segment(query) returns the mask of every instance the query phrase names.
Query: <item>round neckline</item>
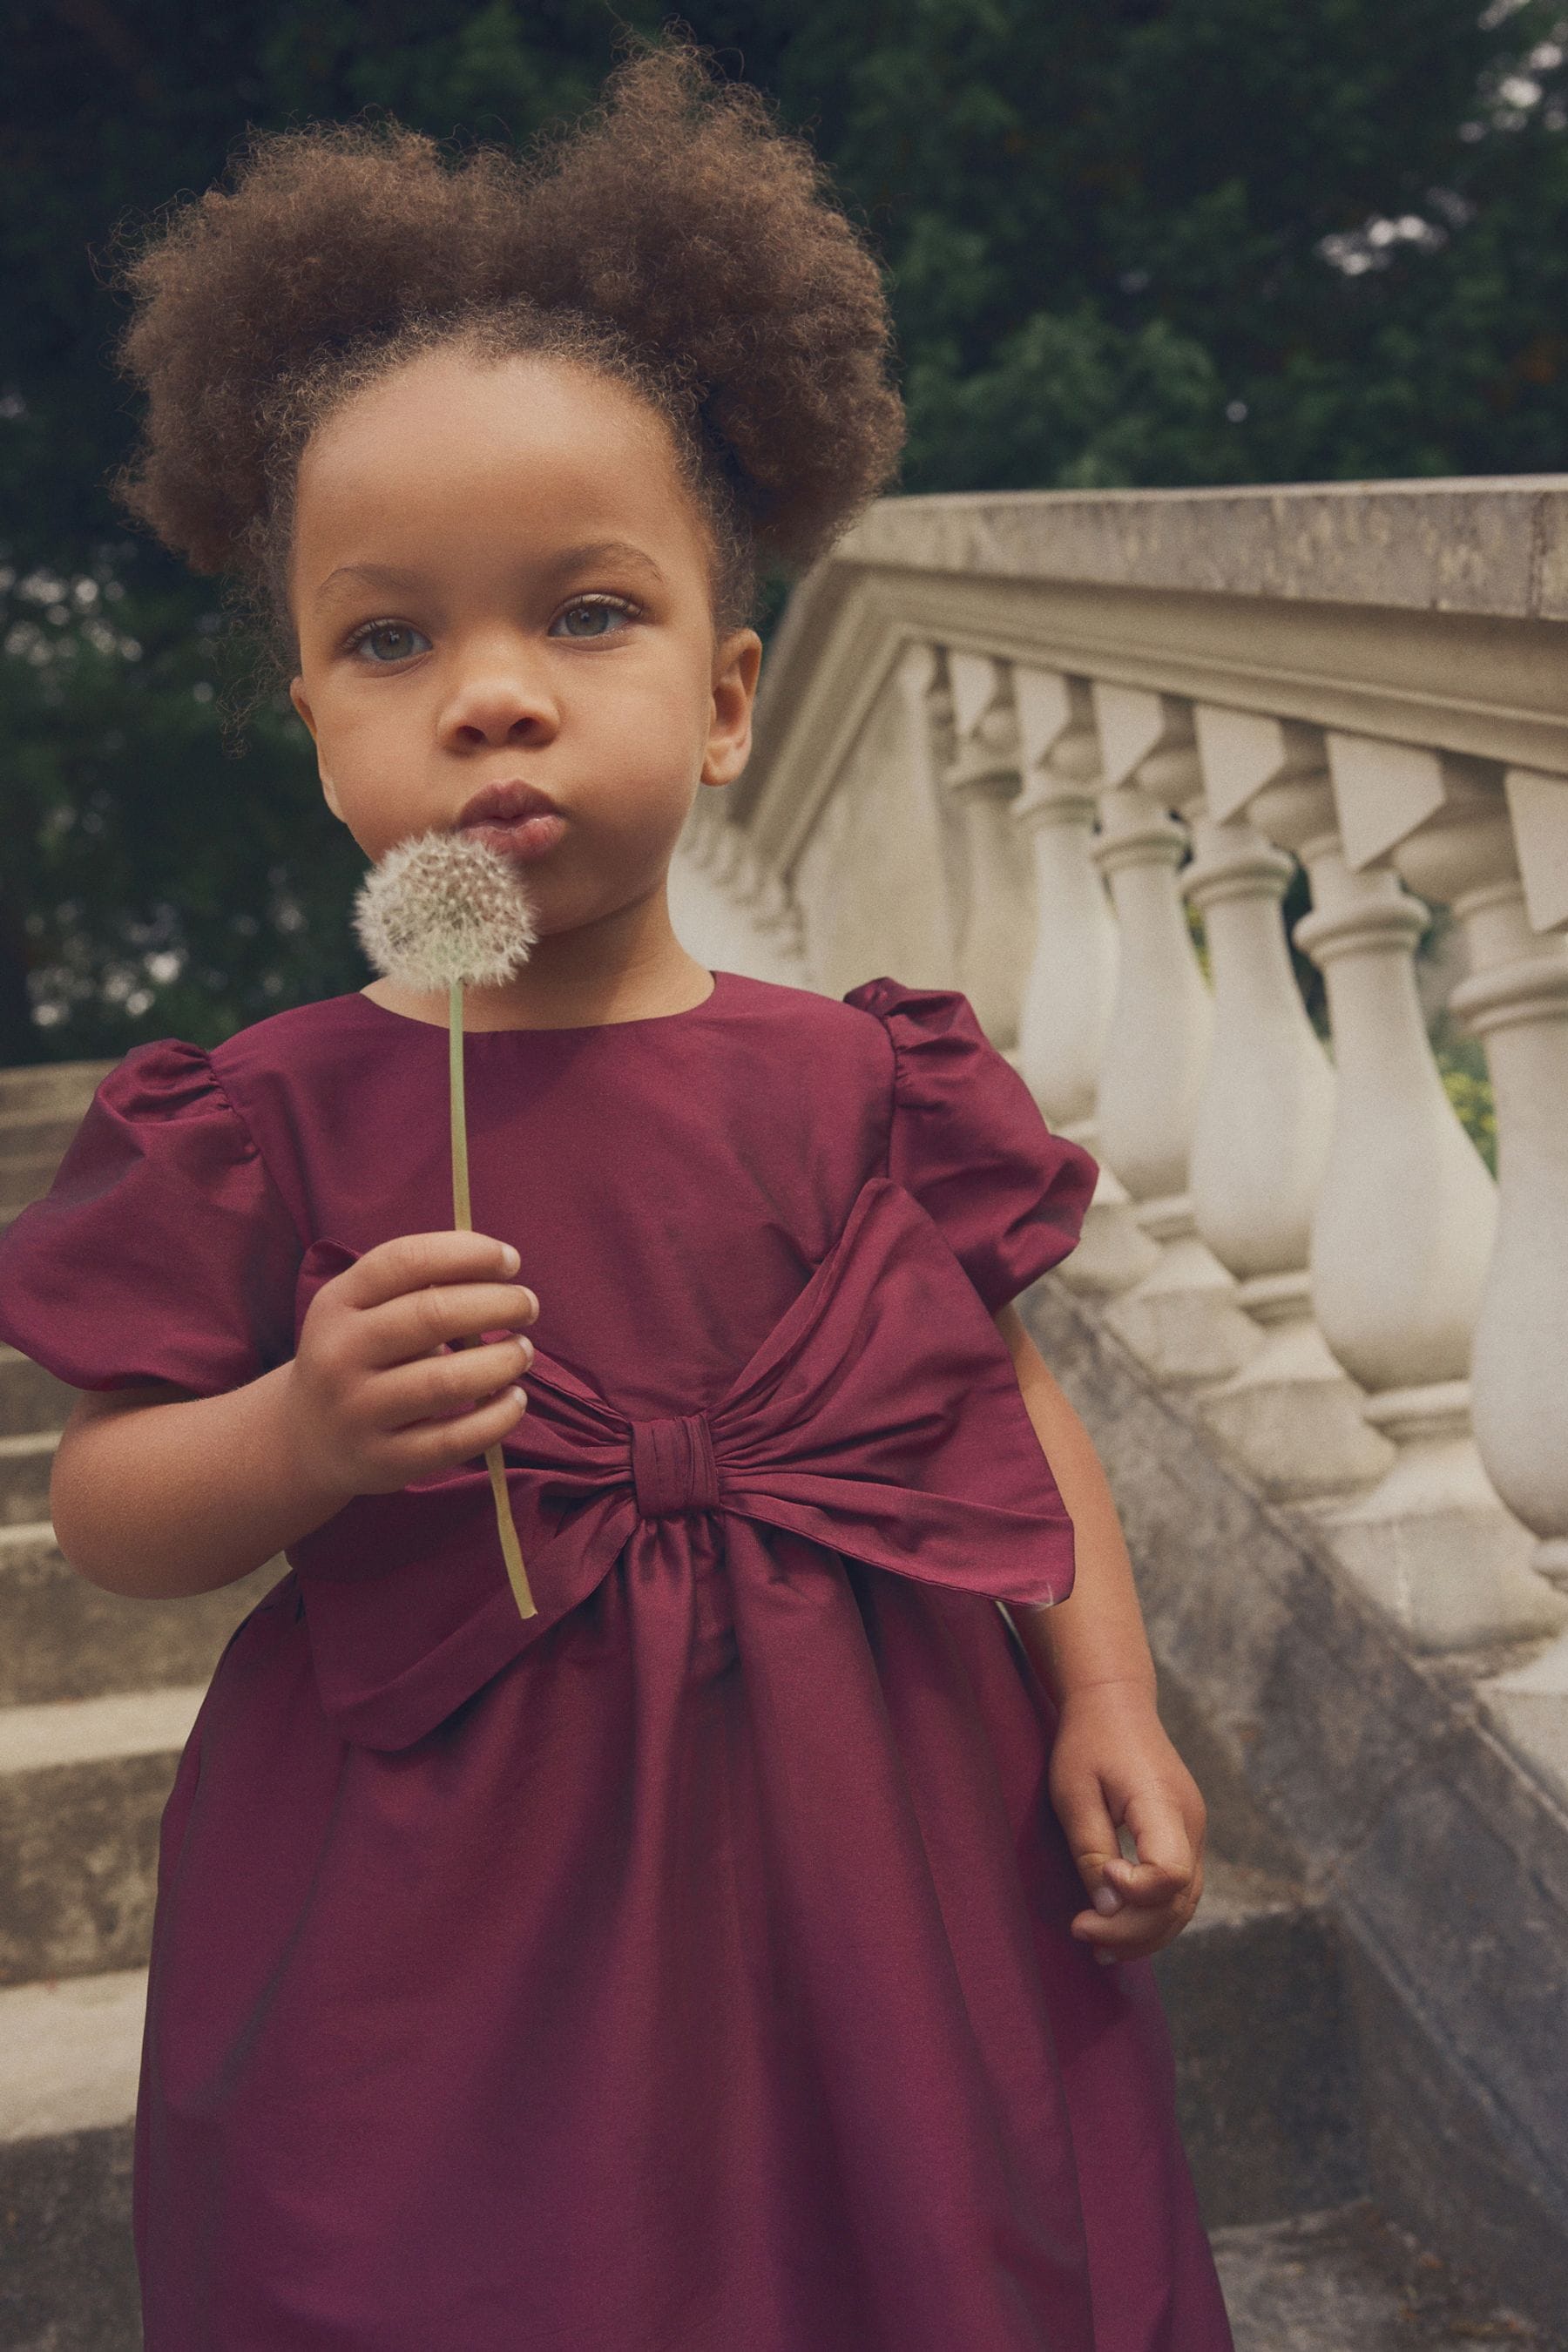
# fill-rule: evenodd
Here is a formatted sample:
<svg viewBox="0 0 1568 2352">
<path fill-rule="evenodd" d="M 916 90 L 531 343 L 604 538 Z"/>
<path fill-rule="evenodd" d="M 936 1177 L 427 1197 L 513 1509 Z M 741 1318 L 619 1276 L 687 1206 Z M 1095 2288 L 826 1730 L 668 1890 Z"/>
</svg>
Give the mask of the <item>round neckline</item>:
<svg viewBox="0 0 1568 2352">
<path fill-rule="evenodd" d="M 715 969 L 709 974 L 713 983 L 707 995 L 693 1005 L 668 1013 L 630 1017 L 626 1020 L 570 1024 L 507 1024 L 498 1027 L 465 1031 L 466 1040 L 500 1036 L 571 1036 L 603 1034 L 607 1031 L 640 1028 L 689 1020 L 710 1011 L 730 974 Z M 383 1018 L 442 1035 L 447 1034 L 446 1022 L 432 1022 L 395 1011 L 361 992 L 353 992 L 352 1000 Z"/>
</svg>

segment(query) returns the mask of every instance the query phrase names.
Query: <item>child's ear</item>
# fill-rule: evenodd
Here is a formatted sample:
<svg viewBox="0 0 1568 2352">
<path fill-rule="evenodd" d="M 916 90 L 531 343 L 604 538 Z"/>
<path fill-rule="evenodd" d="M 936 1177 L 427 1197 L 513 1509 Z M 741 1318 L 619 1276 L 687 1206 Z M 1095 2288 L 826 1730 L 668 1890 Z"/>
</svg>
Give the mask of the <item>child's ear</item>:
<svg viewBox="0 0 1568 2352">
<path fill-rule="evenodd" d="M 318 748 L 318 766 L 325 799 L 331 813 L 341 821 L 344 821 L 333 784 L 320 763 L 320 746 L 318 734 L 312 713 L 305 695 L 302 678 L 296 677 L 289 685 L 289 696 L 293 706 Z"/>
<path fill-rule="evenodd" d="M 719 785 L 734 780 L 744 768 L 751 751 L 751 721 L 763 650 L 762 640 L 755 631 L 746 627 L 732 633 L 717 649 L 712 692 L 712 719 L 700 781 Z"/>
</svg>

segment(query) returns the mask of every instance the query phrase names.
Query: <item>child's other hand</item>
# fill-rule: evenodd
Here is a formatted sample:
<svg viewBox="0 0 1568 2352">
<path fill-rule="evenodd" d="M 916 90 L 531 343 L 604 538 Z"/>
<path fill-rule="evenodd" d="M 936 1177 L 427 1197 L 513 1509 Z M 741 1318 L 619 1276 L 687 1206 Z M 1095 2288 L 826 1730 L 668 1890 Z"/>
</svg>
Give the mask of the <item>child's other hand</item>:
<svg viewBox="0 0 1568 2352">
<path fill-rule="evenodd" d="M 1149 1956 L 1172 1941 L 1191 1919 L 1201 1897 L 1206 1813 L 1200 1791 L 1159 1721 L 1152 1693 L 1142 1683 L 1104 1683 L 1070 1692 L 1063 1699 L 1049 1774 L 1050 1795 L 1092 1905 L 1073 1917 L 1071 1932 L 1104 1963 Z M 1118 1832 L 1125 1826 L 1136 1842 L 1137 1862 L 1123 1859 Z"/>
<path fill-rule="evenodd" d="M 515 1334 L 540 1312 L 534 1293 L 505 1278 L 517 1271 L 517 1253 L 495 1238 L 457 1230 L 399 1236 L 374 1248 L 319 1289 L 307 1312 L 292 1365 L 285 1413 L 302 1486 L 346 1500 L 359 1494 L 390 1492 L 480 1454 L 515 1425 L 527 1402 L 516 1382 L 533 1357 L 532 1342 Z"/>
</svg>

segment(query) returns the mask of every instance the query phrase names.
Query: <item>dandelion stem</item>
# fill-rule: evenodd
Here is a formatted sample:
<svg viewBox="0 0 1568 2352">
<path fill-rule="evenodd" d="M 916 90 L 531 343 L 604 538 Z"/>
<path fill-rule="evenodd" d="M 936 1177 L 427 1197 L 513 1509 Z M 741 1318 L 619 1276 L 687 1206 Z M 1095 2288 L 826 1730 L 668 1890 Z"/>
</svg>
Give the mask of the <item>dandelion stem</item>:
<svg viewBox="0 0 1568 2352">
<path fill-rule="evenodd" d="M 448 1003 L 450 1118 L 454 1223 L 459 1231 L 472 1231 L 466 1121 L 463 986 L 459 981 L 449 986 Z M 501 1549 L 510 1587 L 521 1617 L 527 1619 L 538 1613 L 526 1574 L 511 1512 L 501 1446 L 497 1443 L 487 1448 L 484 1455 L 493 1496 Z"/>
<path fill-rule="evenodd" d="M 454 1226 L 460 1231 L 472 1231 L 466 1128 L 464 1008 L 462 982 L 455 982 L 450 984 L 448 1008 L 449 1054 L 449 1087 L 454 1214 Z"/>
</svg>

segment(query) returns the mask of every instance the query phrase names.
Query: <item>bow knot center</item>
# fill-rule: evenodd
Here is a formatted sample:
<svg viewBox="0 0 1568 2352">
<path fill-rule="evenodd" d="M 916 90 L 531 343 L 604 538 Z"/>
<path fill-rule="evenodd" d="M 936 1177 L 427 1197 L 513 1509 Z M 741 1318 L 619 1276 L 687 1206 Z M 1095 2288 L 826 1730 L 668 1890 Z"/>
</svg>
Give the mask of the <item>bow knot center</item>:
<svg viewBox="0 0 1568 2352">
<path fill-rule="evenodd" d="M 706 1415 L 700 1413 L 632 1423 L 631 1471 L 639 1514 L 645 1518 L 717 1509 L 720 1503 L 718 1474 Z"/>
</svg>

